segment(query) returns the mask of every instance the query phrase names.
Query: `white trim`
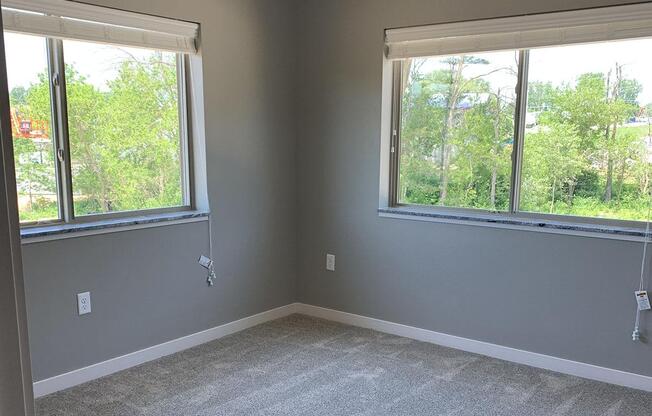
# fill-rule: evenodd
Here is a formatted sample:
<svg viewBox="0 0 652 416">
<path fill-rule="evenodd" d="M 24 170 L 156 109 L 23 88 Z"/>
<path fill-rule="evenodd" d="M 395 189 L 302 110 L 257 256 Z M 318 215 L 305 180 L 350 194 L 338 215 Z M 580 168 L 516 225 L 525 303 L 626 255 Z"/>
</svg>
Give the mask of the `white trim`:
<svg viewBox="0 0 652 416">
<path fill-rule="evenodd" d="M 251 327 L 295 313 L 297 309 L 297 304 L 289 304 L 203 331 L 108 360 L 46 379 L 34 383 L 34 394 L 37 398 L 87 382 L 105 376 L 172 354 L 215 340 Z"/>
<path fill-rule="evenodd" d="M 470 352 L 530 366 L 598 381 L 652 392 L 652 377 L 598 366 L 503 346 L 414 327 L 326 308 L 304 304 L 297 304 L 295 312 L 311 316 L 400 336 Z"/>
<path fill-rule="evenodd" d="M 188 55 L 188 70 L 186 74 L 188 81 L 187 95 L 186 99 L 190 107 L 188 125 L 190 132 L 191 147 L 192 155 L 192 172 L 189 172 L 192 178 L 191 182 L 193 187 L 195 208 L 199 210 L 210 211 L 207 180 L 208 175 L 207 170 L 206 139 L 204 97 L 204 85 L 202 55 Z"/>
<path fill-rule="evenodd" d="M 437 56 L 478 52 L 532 48 L 549 46 L 646 37 L 652 36 L 652 5 L 648 3 L 518 16 L 439 24 L 426 26 L 391 29 L 385 31 L 388 59 L 397 59 L 424 56 Z"/>
<path fill-rule="evenodd" d="M 131 353 L 33 383 L 35 397 L 39 397 L 59 391 L 178 352 L 218 339 L 263 323 L 297 313 L 405 337 L 517 363 L 598 381 L 652 392 L 652 377 L 593 365 L 470 339 L 335 310 L 301 303 L 292 303 L 216 327 Z"/>
<path fill-rule="evenodd" d="M 195 23 L 184 22 L 177 20 L 151 16 L 65 0 L 6 0 L 2 2 L 3 28 L 7 31 L 57 38 L 124 45 L 185 53 L 196 53 L 199 25 Z"/>
<path fill-rule="evenodd" d="M 157 32 L 162 32 L 187 37 L 197 37 L 198 24 L 174 19 L 160 17 L 99 6 L 81 3 L 77 1 L 63 0 L 3 0 L 1 6 L 22 10 L 89 21 L 98 22 L 120 26 L 131 27 Z"/>
</svg>

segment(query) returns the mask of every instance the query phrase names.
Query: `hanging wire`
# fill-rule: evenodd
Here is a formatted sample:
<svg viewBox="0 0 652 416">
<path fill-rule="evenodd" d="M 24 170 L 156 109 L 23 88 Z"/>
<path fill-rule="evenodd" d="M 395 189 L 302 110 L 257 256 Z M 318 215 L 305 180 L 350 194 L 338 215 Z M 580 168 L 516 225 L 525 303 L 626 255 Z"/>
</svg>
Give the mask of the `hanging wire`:
<svg viewBox="0 0 652 416">
<path fill-rule="evenodd" d="M 646 222 L 646 226 L 645 231 L 641 264 L 640 275 L 640 279 L 638 291 L 643 291 L 645 287 L 645 268 L 647 257 L 647 248 L 650 238 L 650 217 L 652 205 L 652 197 L 648 191 L 648 198 Z M 641 311 L 637 304 L 636 310 L 635 323 L 632 338 L 633 341 L 639 341 L 641 336 L 640 329 L 640 321 Z"/>
<path fill-rule="evenodd" d="M 651 203 L 652 198 L 648 194 L 648 203 L 646 221 L 646 227 L 644 237 L 643 251 L 642 256 L 640 272 L 640 276 L 639 291 L 643 290 L 645 281 L 645 269 L 647 253 L 647 248 L 649 240 L 650 224 L 650 216 L 652 204 Z"/>
<path fill-rule="evenodd" d="M 210 262 L 208 268 L 208 273 L 206 281 L 209 286 L 213 286 L 216 278 L 214 267 L 213 253 L 212 234 L 212 218 L 209 212 L 208 219 L 208 234 L 209 250 L 209 254 Z"/>
</svg>

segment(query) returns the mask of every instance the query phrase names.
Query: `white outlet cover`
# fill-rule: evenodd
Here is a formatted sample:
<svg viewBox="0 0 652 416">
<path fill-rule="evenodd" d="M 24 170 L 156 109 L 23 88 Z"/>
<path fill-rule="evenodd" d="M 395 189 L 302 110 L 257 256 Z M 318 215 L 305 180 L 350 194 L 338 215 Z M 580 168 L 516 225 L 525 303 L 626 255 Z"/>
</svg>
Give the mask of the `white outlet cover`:
<svg viewBox="0 0 652 416">
<path fill-rule="evenodd" d="M 335 255 L 333 254 L 327 254 L 326 257 L 326 269 L 329 271 L 335 271 Z"/>
<path fill-rule="evenodd" d="M 90 292 L 85 292 L 77 294 L 78 306 L 78 311 L 79 315 L 82 315 L 91 313 L 91 301 Z"/>
</svg>

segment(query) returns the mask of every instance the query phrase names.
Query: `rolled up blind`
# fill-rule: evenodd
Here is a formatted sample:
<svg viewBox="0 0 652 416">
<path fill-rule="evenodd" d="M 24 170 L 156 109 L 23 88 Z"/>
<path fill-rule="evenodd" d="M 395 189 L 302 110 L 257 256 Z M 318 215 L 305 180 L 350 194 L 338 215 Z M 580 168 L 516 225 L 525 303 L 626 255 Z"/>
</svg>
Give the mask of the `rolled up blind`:
<svg viewBox="0 0 652 416">
<path fill-rule="evenodd" d="M 192 23 L 140 14 L 62 0 L 2 0 L 3 30 L 57 38 L 80 40 L 186 53 L 197 53 L 199 27 L 196 23 Z"/>
<path fill-rule="evenodd" d="M 511 17 L 395 29 L 385 30 L 386 56 L 390 60 L 418 57 L 448 55 L 505 50 L 525 49 L 557 45 L 584 43 L 646 37 L 652 37 L 652 3 L 631 5 Z"/>
</svg>

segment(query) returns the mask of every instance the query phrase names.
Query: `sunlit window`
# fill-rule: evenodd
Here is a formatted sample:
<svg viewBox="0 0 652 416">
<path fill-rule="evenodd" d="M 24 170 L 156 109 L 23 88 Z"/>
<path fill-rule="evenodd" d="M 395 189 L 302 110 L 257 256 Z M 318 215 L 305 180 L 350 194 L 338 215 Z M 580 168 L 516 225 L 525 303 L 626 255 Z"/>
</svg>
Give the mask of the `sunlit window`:
<svg viewBox="0 0 652 416">
<path fill-rule="evenodd" d="M 652 144 L 650 112 L 652 108 L 652 58 L 641 52 L 652 46 L 650 39 L 537 49 L 530 52 L 530 67 L 528 81 L 527 123 L 525 133 L 520 208 L 527 211 L 542 213 L 635 220 L 645 220 L 648 214 Z"/>
<path fill-rule="evenodd" d="M 20 219 L 24 226 L 110 214 L 144 213 L 190 207 L 188 177 L 188 134 L 184 129 L 185 115 L 184 55 L 180 53 L 68 40 L 60 40 L 5 32 L 5 38 Z"/>
<path fill-rule="evenodd" d="M 76 215 L 82 215 L 157 208 L 183 205 L 179 99 L 177 72 L 177 55 L 173 53 L 64 40 L 63 49 L 66 66 L 66 81 L 68 128 L 70 144 L 73 197 Z"/>
<path fill-rule="evenodd" d="M 638 221 L 647 219 L 652 189 L 652 85 L 652 58 L 643 52 L 652 48 L 652 39 L 638 39 L 565 46 L 546 47 L 527 50 L 397 60 L 394 66 L 395 90 L 400 96 L 394 111 L 400 111 L 400 117 L 394 117 L 399 126 L 397 167 L 393 168 L 395 204 L 422 205 L 580 218 Z M 522 98 L 519 102 L 519 84 Z"/>
<path fill-rule="evenodd" d="M 404 79 L 401 120 L 401 145 L 399 201 L 405 203 L 502 210 L 508 209 L 511 168 L 511 153 L 514 131 L 515 88 L 517 80 L 518 54 L 514 52 L 495 53 L 407 60 L 403 63 Z"/>
<path fill-rule="evenodd" d="M 5 48 L 10 102 L 11 122 L 16 173 L 19 213 L 21 222 L 41 222 L 60 219 L 57 178 L 55 164 L 55 141 L 51 121 L 52 113 L 46 44 L 46 38 L 12 33 L 5 33 Z"/>
</svg>

